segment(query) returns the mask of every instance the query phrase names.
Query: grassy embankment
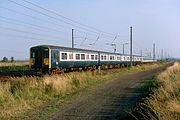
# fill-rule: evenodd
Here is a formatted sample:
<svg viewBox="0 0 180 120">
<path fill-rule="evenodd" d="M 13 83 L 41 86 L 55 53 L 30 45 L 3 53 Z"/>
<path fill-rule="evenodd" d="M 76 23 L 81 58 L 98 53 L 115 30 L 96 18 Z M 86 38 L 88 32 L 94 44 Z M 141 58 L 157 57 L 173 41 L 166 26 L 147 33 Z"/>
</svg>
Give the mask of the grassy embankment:
<svg viewBox="0 0 180 120">
<path fill-rule="evenodd" d="M 148 92 L 152 92 L 151 93 L 148 97 L 144 99 L 144 102 L 140 103 L 136 108 L 132 110 L 132 117 L 133 115 L 135 119 L 155 120 L 179 120 L 180 118 L 180 63 L 176 63 L 172 66 L 167 68 L 164 72 L 160 73 L 157 77 L 152 80 L 151 80 L 146 84 L 151 87 L 148 87 Z"/>
<path fill-rule="evenodd" d="M 76 96 L 90 88 L 92 88 L 90 86 L 96 85 L 101 83 L 104 81 L 111 80 L 123 75 L 126 75 L 131 74 L 137 72 L 143 71 L 162 66 L 164 64 L 160 63 L 155 63 L 157 64 L 145 65 L 137 66 L 130 69 L 126 68 L 120 69 L 116 69 L 101 71 L 100 73 L 96 71 L 94 72 L 74 72 L 66 74 L 49 76 L 28 78 L 26 77 L 16 78 L 12 78 L 11 82 L 1 83 L 0 84 L 0 119 L 38 119 L 46 115 L 51 114 L 59 109 L 59 108 L 62 104 L 63 103 L 71 100 L 76 98 Z"/>
<path fill-rule="evenodd" d="M 16 61 L 14 62 L 0 62 L 0 72 L 17 71 L 19 71 L 30 70 L 28 61 Z"/>
</svg>

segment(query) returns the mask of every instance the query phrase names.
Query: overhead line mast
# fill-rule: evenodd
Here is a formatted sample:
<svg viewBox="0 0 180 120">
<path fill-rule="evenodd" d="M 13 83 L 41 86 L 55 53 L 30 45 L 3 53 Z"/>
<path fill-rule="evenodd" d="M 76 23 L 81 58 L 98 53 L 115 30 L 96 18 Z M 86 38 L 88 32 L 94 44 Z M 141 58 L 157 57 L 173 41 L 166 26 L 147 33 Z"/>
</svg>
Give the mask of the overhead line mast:
<svg viewBox="0 0 180 120">
<path fill-rule="evenodd" d="M 156 57 L 155 48 L 155 42 L 153 45 L 153 59 L 154 61 Z"/>
<path fill-rule="evenodd" d="M 72 29 L 72 49 L 74 49 L 74 29 Z"/>
<path fill-rule="evenodd" d="M 133 35 L 132 31 L 133 33 L 132 27 L 131 25 L 130 30 L 130 66 L 131 68 L 133 63 L 132 62 L 132 33 Z"/>
</svg>

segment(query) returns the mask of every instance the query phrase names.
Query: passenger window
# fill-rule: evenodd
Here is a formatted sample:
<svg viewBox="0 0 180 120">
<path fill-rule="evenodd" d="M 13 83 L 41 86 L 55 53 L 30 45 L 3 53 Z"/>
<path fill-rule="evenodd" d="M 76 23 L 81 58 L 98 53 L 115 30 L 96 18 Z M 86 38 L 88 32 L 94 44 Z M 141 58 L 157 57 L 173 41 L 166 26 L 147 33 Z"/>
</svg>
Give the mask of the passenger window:
<svg viewBox="0 0 180 120">
<path fill-rule="evenodd" d="M 117 60 L 120 60 L 120 58 L 121 57 L 117 56 Z"/>
<path fill-rule="evenodd" d="M 61 53 L 61 56 L 62 60 L 67 60 L 67 53 Z"/>
<path fill-rule="evenodd" d="M 113 60 L 113 56 L 110 56 L 110 60 Z"/>
<path fill-rule="evenodd" d="M 103 60 L 103 55 L 101 55 L 101 60 Z"/>
<path fill-rule="evenodd" d="M 76 54 L 76 60 L 80 60 L 80 54 Z"/>
<path fill-rule="evenodd" d="M 73 54 L 71 52 L 69 55 L 69 59 L 73 59 Z"/>
<path fill-rule="evenodd" d="M 85 60 L 85 54 L 81 54 L 81 60 Z"/>
<path fill-rule="evenodd" d="M 106 57 L 107 56 L 104 56 L 104 60 L 107 60 Z"/>
<path fill-rule="evenodd" d="M 89 60 L 89 55 L 86 55 L 86 60 Z"/>
<path fill-rule="evenodd" d="M 94 55 L 91 55 L 91 60 L 94 60 Z"/>
</svg>

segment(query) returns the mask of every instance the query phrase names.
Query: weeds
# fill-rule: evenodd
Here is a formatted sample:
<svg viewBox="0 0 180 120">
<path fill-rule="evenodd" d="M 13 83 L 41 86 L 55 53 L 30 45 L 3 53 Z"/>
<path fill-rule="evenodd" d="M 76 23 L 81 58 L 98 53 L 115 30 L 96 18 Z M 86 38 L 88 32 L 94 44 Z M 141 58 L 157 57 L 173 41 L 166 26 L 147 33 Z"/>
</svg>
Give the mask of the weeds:
<svg viewBox="0 0 180 120">
<path fill-rule="evenodd" d="M 24 66 L 29 64 L 29 62 L 27 61 L 21 61 L 17 62 L 0 62 L 0 67 L 9 66 Z"/>
<path fill-rule="evenodd" d="M 16 71 L 20 71 L 31 70 L 29 67 L 28 62 L 24 61 L 25 62 L 21 61 L 23 62 L 0 62 L 0 72 Z"/>
<path fill-rule="evenodd" d="M 57 99 L 58 102 L 62 102 L 66 97 L 69 97 L 76 92 L 78 92 L 78 90 L 86 88 L 96 83 L 100 83 L 103 81 L 115 79 L 121 75 L 124 75 L 134 73 L 139 71 L 148 70 L 159 66 L 163 64 L 153 64 L 151 65 L 145 65 L 134 67 L 130 69 L 125 68 L 121 69 L 115 69 L 98 72 L 73 72 L 66 74 L 48 76 L 40 77 L 29 77 L 11 78 L 13 79 L 9 82 L 5 83 L 0 83 L 0 119 L 15 119 L 27 114 L 28 111 L 31 111 L 40 109 L 40 106 L 45 106 L 43 105 L 49 104 L 53 101 Z M 176 106 L 175 102 L 173 105 Z M 37 114 L 36 112 L 33 114 Z"/>
<path fill-rule="evenodd" d="M 152 92 L 149 97 L 144 100 L 144 102 L 139 105 L 132 111 L 133 115 L 134 116 L 139 119 L 152 120 L 176 120 L 180 119 L 180 76 L 180 63 L 175 63 L 174 65 L 168 68 L 163 72 L 157 76 L 157 78 L 153 80 L 153 85 L 154 83 L 153 89 L 150 89 L 151 93 Z M 149 85 L 152 85 L 150 82 Z"/>
</svg>

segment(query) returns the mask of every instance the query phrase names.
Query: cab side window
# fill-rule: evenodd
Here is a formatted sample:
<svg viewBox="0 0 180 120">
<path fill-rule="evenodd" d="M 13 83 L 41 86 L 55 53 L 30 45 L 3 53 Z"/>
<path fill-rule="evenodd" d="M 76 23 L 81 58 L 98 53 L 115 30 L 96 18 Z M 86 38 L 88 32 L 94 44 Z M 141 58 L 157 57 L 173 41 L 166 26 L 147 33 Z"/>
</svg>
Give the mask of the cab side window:
<svg viewBox="0 0 180 120">
<path fill-rule="evenodd" d="M 49 54 L 48 49 L 45 49 L 44 52 L 44 58 L 48 58 L 49 56 Z"/>
<path fill-rule="evenodd" d="M 31 58 L 35 58 L 35 52 L 32 52 L 31 54 Z"/>
</svg>

